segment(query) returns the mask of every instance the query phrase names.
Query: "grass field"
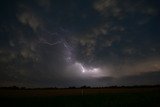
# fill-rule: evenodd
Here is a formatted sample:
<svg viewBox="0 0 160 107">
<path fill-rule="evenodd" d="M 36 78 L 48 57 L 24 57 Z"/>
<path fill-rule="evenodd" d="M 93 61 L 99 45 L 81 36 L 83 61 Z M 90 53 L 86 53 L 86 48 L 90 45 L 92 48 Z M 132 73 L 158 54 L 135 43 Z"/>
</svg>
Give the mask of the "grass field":
<svg viewBox="0 0 160 107">
<path fill-rule="evenodd" d="M 4 107 L 8 106 L 13 107 L 41 107 L 160 107 L 160 88 L 104 88 L 100 89 L 58 89 L 30 90 L 0 90 L 0 99 L 1 105 L 5 106 Z"/>
</svg>

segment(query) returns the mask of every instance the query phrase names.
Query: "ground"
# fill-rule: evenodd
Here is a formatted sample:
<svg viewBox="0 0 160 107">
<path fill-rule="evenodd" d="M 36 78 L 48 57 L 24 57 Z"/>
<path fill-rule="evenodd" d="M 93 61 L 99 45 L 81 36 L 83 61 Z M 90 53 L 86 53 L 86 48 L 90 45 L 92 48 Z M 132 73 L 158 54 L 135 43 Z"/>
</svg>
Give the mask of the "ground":
<svg viewBox="0 0 160 107">
<path fill-rule="evenodd" d="M 8 90 L 1 89 L 0 92 L 0 99 L 1 105 L 8 106 L 13 106 L 18 107 L 16 106 L 25 107 L 160 107 L 160 88 L 155 87 L 153 88 L 113 88 L 89 89 L 48 89 L 20 90 L 12 90 L 8 89 Z"/>
</svg>

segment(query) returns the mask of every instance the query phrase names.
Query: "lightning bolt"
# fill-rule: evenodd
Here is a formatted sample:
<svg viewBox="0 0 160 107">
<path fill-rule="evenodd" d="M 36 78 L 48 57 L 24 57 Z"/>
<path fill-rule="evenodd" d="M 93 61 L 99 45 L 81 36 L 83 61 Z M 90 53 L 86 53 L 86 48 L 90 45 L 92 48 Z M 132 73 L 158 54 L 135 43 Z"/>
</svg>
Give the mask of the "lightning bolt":
<svg viewBox="0 0 160 107">
<path fill-rule="evenodd" d="M 46 33 L 47 33 L 48 36 L 55 37 L 55 39 L 56 41 L 52 43 L 53 42 L 50 42 L 43 37 L 39 38 L 39 43 L 40 43 L 52 46 L 60 44 L 62 44 L 65 48 L 64 53 L 65 51 L 65 55 L 66 59 L 65 57 L 66 62 L 70 63 L 73 62 L 72 51 L 73 49 L 65 39 L 65 36 L 64 38 L 65 34 L 64 36 L 62 36 L 64 31 L 65 32 L 68 33 L 67 30 L 66 30 L 62 28 L 60 28 L 60 29 L 62 33 L 62 34 L 56 33 L 58 32 L 54 33 L 53 33 L 44 28 L 42 28 L 42 31 Z"/>
<path fill-rule="evenodd" d="M 46 42 L 48 41 L 45 41 L 41 42 L 41 43 L 53 46 L 54 45 L 56 45 L 62 43 L 62 41 L 58 41 L 54 43 Z"/>
</svg>

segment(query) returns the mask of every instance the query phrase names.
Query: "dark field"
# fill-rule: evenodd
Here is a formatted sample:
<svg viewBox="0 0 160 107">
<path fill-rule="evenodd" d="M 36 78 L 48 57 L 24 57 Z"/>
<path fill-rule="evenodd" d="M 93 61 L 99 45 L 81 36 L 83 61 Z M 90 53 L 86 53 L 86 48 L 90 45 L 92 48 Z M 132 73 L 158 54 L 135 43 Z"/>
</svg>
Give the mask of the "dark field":
<svg viewBox="0 0 160 107">
<path fill-rule="evenodd" d="M 0 92 L 0 100 L 1 104 L 4 107 L 8 106 L 13 107 L 18 107 L 16 106 L 23 107 L 160 107 L 160 88 L 158 87 L 153 87 L 151 88 L 112 88 L 92 89 L 49 89 L 29 90 L 12 90 L 8 89 L 8 90 L 1 89 Z"/>
</svg>

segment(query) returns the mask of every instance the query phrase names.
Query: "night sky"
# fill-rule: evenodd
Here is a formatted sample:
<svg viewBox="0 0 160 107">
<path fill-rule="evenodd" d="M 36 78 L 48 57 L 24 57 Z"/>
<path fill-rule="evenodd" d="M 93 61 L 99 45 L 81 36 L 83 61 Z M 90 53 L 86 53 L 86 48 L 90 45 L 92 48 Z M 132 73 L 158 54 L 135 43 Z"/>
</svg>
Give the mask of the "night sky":
<svg viewBox="0 0 160 107">
<path fill-rule="evenodd" d="M 1 0 L 0 3 L 0 87 L 17 85 L 15 86 L 36 87 L 66 87 L 73 86 L 78 87 L 86 85 L 95 87 L 119 85 L 151 85 L 160 84 L 160 0 Z"/>
</svg>

